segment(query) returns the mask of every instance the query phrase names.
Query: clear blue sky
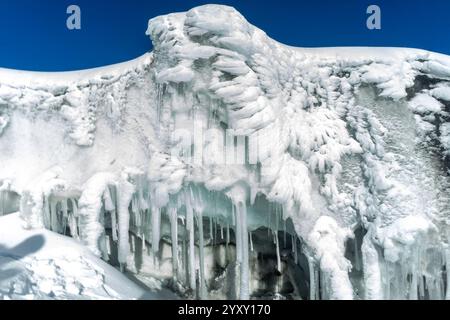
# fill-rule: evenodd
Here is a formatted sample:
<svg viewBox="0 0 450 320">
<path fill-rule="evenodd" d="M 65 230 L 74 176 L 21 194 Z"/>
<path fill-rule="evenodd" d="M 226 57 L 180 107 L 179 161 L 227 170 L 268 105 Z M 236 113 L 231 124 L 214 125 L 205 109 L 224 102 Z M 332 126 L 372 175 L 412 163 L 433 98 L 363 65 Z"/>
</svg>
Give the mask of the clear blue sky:
<svg viewBox="0 0 450 320">
<path fill-rule="evenodd" d="M 55 71 L 82 69 L 125 61 L 137 57 L 151 49 L 151 42 L 145 35 L 148 19 L 165 13 L 185 11 L 195 6 L 207 3 L 218 3 L 231 5 L 238 9 L 250 22 L 264 30 L 273 38 L 288 45 L 309 47 L 320 46 L 396 46 L 421 48 L 450 54 L 450 0 L 442 0 L 265 0 L 204 1 L 184 0 L 38 0 L 0 0 L 0 67 L 28 70 Z M 71 4 L 80 5 L 82 12 L 82 31 L 69 31 L 66 27 L 66 8 Z M 378 4 L 382 10 L 382 30 L 371 31 L 366 28 L 366 7 L 371 4 Z"/>
</svg>

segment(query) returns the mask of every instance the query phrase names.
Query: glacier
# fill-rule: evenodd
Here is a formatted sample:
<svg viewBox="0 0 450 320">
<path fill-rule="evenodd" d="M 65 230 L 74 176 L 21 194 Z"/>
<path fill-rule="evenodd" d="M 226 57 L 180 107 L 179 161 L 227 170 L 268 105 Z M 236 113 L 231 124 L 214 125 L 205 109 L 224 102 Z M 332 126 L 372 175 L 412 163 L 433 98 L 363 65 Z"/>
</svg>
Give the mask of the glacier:
<svg viewBox="0 0 450 320">
<path fill-rule="evenodd" d="M 149 20 L 147 34 L 153 42 L 153 52 L 126 63 L 84 71 L 57 73 L 43 73 L 0 69 L 0 216 L 18 212 L 26 229 L 52 232 L 71 237 L 95 255 L 143 283 L 163 278 L 165 285 L 182 298 L 218 299 L 450 299 L 449 275 L 450 151 L 450 57 L 418 49 L 396 48 L 296 48 L 277 43 L 231 7 L 206 4 L 186 12 L 165 15 Z"/>
</svg>

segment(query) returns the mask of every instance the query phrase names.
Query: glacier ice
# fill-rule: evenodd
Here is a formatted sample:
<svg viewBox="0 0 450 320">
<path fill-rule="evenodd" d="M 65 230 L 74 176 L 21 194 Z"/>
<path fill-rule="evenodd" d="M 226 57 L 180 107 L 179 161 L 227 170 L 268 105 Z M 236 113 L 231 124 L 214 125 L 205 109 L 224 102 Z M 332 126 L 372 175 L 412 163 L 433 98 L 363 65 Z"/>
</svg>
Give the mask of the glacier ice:
<svg viewBox="0 0 450 320">
<path fill-rule="evenodd" d="M 0 70 L 0 215 L 20 210 L 26 229 L 45 228 L 77 239 L 99 257 L 147 282 L 149 276 L 167 279 L 167 284 L 182 296 L 204 299 L 224 298 L 369 299 L 450 299 L 448 264 L 450 136 L 450 57 L 417 49 L 385 48 L 336 48 L 308 49 L 288 47 L 273 40 L 229 6 L 207 5 L 183 12 L 150 19 L 147 32 L 153 42 L 154 51 L 127 63 L 85 71 L 52 74 Z"/>
</svg>

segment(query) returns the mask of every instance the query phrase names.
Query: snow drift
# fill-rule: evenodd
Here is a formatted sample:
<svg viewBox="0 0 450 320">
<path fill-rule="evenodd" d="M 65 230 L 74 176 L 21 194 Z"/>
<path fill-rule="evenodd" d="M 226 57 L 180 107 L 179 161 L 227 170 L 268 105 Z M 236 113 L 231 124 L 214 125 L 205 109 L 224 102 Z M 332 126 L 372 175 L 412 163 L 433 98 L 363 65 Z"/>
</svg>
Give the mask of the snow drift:
<svg viewBox="0 0 450 320">
<path fill-rule="evenodd" d="M 393 48 L 340 48 L 306 49 L 288 47 L 271 39 L 231 7 L 208 5 L 150 20 L 147 33 L 153 41 L 154 51 L 126 64 L 79 72 L 50 74 L 0 70 L 0 215 L 19 210 L 27 228 L 44 228 L 76 238 L 96 255 L 144 280 L 149 276 L 167 279 L 171 288 L 186 297 L 209 298 L 234 298 L 373 299 L 441 299 L 450 297 L 447 268 L 450 257 L 448 246 L 450 126 L 450 57 L 421 50 Z"/>
</svg>

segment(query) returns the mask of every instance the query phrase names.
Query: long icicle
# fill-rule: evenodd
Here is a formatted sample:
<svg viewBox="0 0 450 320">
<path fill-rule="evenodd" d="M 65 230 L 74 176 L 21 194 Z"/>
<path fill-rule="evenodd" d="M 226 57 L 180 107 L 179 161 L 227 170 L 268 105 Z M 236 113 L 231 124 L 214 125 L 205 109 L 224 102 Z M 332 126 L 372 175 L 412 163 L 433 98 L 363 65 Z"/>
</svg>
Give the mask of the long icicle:
<svg viewBox="0 0 450 320">
<path fill-rule="evenodd" d="M 279 242 L 278 233 L 276 230 L 273 235 L 274 235 L 276 247 L 277 265 L 277 269 L 281 274 L 281 264 L 280 249 Z"/>
<path fill-rule="evenodd" d="M 50 204 L 49 197 L 44 197 L 44 220 L 43 218 L 44 226 L 49 229 L 50 229 L 51 225 L 51 217 Z"/>
<path fill-rule="evenodd" d="M 310 282 L 310 300 L 316 300 L 316 284 L 315 277 L 314 262 L 312 258 L 308 255 L 307 256 Z"/>
<path fill-rule="evenodd" d="M 0 191 L 0 216 L 4 215 L 6 202 L 6 192 L 5 192 L 1 190 Z"/>
<path fill-rule="evenodd" d="M 196 288 L 195 251 L 194 224 L 194 215 L 192 206 L 191 201 L 191 197 L 190 193 L 186 192 L 186 229 L 189 234 L 189 247 L 188 262 L 189 284 L 190 288 L 195 292 Z"/>
<path fill-rule="evenodd" d="M 297 240 L 296 236 L 292 236 L 293 247 L 293 251 L 294 259 L 295 264 L 298 264 L 298 255 Z"/>
<path fill-rule="evenodd" d="M 172 252 L 172 261 L 173 275 L 177 280 L 178 276 L 178 225 L 178 221 L 177 208 L 172 206 L 169 210 L 169 217 L 171 226 L 171 230 Z"/>
<path fill-rule="evenodd" d="M 241 300 L 249 300 L 250 296 L 249 279 L 249 246 L 247 224 L 247 212 L 245 203 L 239 202 L 236 209 L 236 218 L 237 228 L 239 231 L 236 238 L 240 238 L 240 247 L 236 248 L 239 252 L 240 262 L 240 296 L 239 296 Z"/>
<path fill-rule="evenodd" d="M 110 212 L 111 221 L 112 235 L 113 241 L 117 242 L 118 240 L 118 235 L 117 216 L 116 204 L 117 200 L 116 188 L 109 185 L 104 195 L 105 197 L 105 209 Z"/>
<path fill-rule="evenodd" d="M 66 235 L 67 222 L 69 221 L 68 213 L 68 209 L 67 198 L 61 200 L 62 222 L 62 229 L 61 231 L 63 235 Z"/>
<path fill-rule="evenodd" d="M 128 209 L 133 194 L 135 189 L 134 185 L 128 181 L 126 176 L 124 176 L 119 186 L 118 199 L 118 231 L 119 239 L 118 258 L 120 265 L 122 271 L 126 265 L 128 255 L 130 250 L 129 239 L 129 221 L 130 217 Z"/>
<path fill-rule="evenodd" d="M 447 282 L 446 293 L 446 300 L 450 300 L 450 249 L 446 249 L 448 250 L 445 250 L 445 256 L 446 262 L 445 260 L 446 272 L 446 278 Z"/>
<path fill-rule="evenodd" d="M 57 232 L 58 230 L 57 210 L 57 202 L 53 197 L 49 197 L 50 201 L 50 207 L 51 225 L 51 231 Z"/>
<path fill-rule="evenodd" d="M 75 239 L 79 240 L 79 236 L 77 222 L 78 213 L 77 204 L 75 200 L 71 198 L 69 199 L 70 203 L 71 201 L 72 211 L 69 216 L 69 224 L 71 236 Z"/>
<path fill-rule="evenodd" d="M 199 256 L 200 274 L 200 278 L 199 280 L 200 284 L 200 288 L 199 295 L 200 299 L 205 299 L 206 295 L 205 280 L 205 276 L 204 255 L 204 250 L 203 219 L 202 212 L 199 210 L 200 211 L 196 212 L 197 216 L 198 231 L 199 233 L 198 238 L 199 236 Z"/>
<path fill-rule="evenodd" d="M 152 251 L 154 259 L 154 262 L 157 263 L 157 256 L 159 252 L 160 237 L 161 223 L 161 208 L 154 206 L 152 206 L 152 226 L 151 224 L 152 230 Z"/>
</svg>

